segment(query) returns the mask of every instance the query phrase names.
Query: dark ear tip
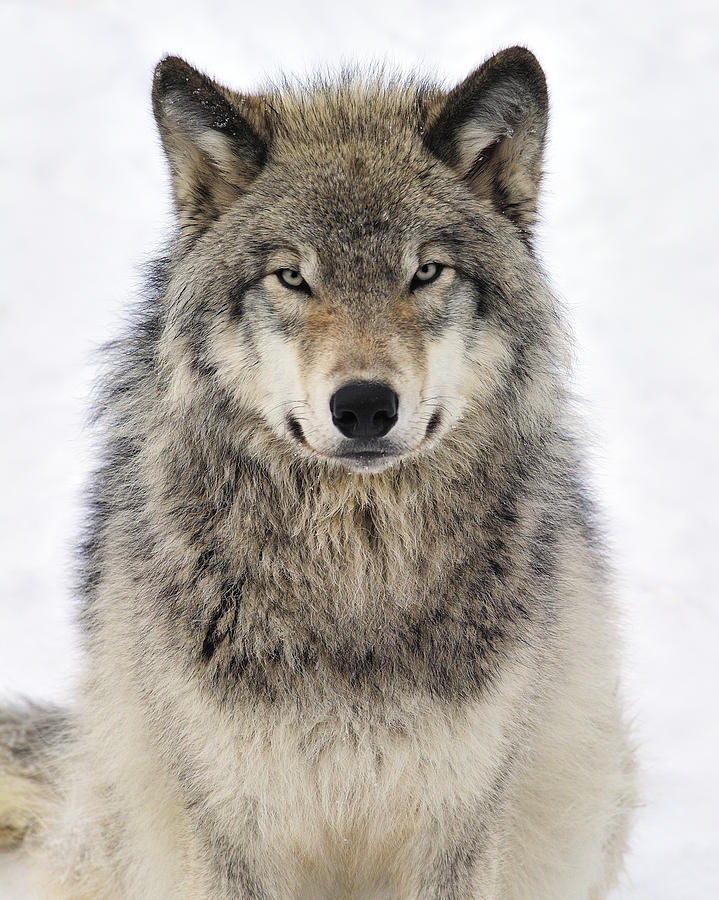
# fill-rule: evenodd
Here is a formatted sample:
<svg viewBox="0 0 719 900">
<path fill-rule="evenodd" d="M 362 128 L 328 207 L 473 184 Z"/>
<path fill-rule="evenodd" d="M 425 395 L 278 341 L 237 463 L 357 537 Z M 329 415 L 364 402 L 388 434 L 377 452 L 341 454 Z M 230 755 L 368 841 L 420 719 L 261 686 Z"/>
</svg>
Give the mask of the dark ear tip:
<svg viewBox="0 0 719 900">
<path fill-rule="evenodd" d="M 171 91 L 185 89 L 198 79 L 199 73 L 188 63 L 180 57 L 169 55 L 160 60 L 154 71 L 152 90 L 153 106 L 157 112 L 160 101 Z"/>
<path fill-rule="evenodd" d="M 171 55 L 162 58 L 156 65 L 154 72 L 153 85 L 162 85 L 169 81 L 173 82 L 181 79 L 186 76 L 187 71 L 191 68 L 188 63 L 179 57 Z"/>
<path fill-rule="evenodd" d="M 536 56 L 527 47 L 516 45 L 498 52 L 485 65 L 491 68 L 494 72 L 515 77 L 530 84 L 533 89 L 533 94 L 543 107 L 548 106 L 548 94 L 545 74 Z"/>
</svg>

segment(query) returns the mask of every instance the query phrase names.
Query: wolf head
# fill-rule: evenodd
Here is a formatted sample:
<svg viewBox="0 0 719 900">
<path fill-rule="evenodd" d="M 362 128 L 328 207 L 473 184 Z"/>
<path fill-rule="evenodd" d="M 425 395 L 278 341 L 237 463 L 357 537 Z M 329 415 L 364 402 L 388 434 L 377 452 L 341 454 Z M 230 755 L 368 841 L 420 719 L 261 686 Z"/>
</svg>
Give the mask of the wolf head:
<svg viewBox="0 0 719 900">
<path fill-rule="evenodd" d="M 547 118 L 547 92 L 541 68 L 528 50 L 515 48 L 498 53 L 449 93 L 422 82 L 345 75 L 307 87 L 288 86 L 254 95 L 235 94 L 172 56 L 159 63 L 154 80 L 153 107 L 169 163 L 179 227 L 172 278 L 167 292 L 163 359 L 171 383 L 170 396 L 185 405 L 222 394 L 230 426 L 251 431 L 250 443 L 366 474 L 439 452 L 448 437 L 475 443 L 501 419 L 537 415 L 552 357 L 553 312 L 531 246 Z"/>
</svg>

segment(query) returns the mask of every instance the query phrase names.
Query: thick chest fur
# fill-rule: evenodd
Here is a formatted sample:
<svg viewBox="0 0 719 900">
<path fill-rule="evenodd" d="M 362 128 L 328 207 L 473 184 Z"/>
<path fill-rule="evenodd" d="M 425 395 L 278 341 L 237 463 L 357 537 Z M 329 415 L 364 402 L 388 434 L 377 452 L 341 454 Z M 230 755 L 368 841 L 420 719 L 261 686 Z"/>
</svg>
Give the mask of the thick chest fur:
<svg viewBox="0 0 719 900">
<path fill-rule="evenodd" d="M 493 595 L 481 565 L 465 571 L 450 573 L 442 590 L 433 585 L 397 596 L 379 585 L 375 596 L 362 601 L 354 608 L 339 598 L 304 596 L 301 590 L 276 593 L 255 582 L 249 573 L 233 583 L 236 593 L 218 594 L 215 605 L 198 611 L 199 626 L 187 636 L 195 669 L 208 694 L 230 703 L 234 697 L 273 703 L 302 700 L 329 694 L 349 705 L 374 701 L 378 706 L 415 692 L 423 699 L 440 698 L 450 702 L 478 697 L 489 685 L 516 634 L 518 622 L 528 615 L 520 599 Z"/>
<path fill-rule="evenodd" d="M 452 702 L 478 698 L 495 677 L 504 656 L 547 615 L 548 581 L 556 554 L 555 523 L 550 519 L 519 515 L 519 498 L 509 495 L 496 498 L 499 511 L 483 509 L 469 491 L 443 507 L 428 500 L 399 504 L 393 521 L 390 503 L 383 510 L 377 501 L 338 503 L 325 515 L 314 507 L 310 523 L 300 528 L 300 513 L 276 515 L 297 505 L 295 497 L 257 498 L 239 495 L 224 514 L 215 516 L 205 534 L 178 529 L 178 520 L 159 519 L 150 527 L 161 535 L 153 545 L 162 552 L 140 560 L 145 596 L 136 596 L 134 629 L 144 620 L 139 639 L 151 634 L 149 651 L 159 659 L 182 655 L 213 702 L 299 702 L 330 691 L 347 704 L 392 701 L 409 694 Z"/>
<path fill-rule="evenodd" d="M 205 843 L 216 848 L 237 842 L 239 853 L 261 853 L 266 880 L 274 885 L 274 896 L 303 897 L 380 896 L 415 896 L 420 860 L 426 859 L 434 835 L 465 827 L 467 815 L 490 823 L 501 801 L 502 785 L 521 734 L 527 698 L 526 668 L 516 665 L 505 669 L 491 697 L 460 704 L 407 695 L 403 707 L 374 708 L 370 705 L 318 701 L 310 708 L 281 704 L 240 707 L 218 713 L 186 685 L 178 688 L 177 682 L 160 685 L 162 695 L 185 727 L 195 737 L 189 743 L 183 734 L 171 737 L 167 750 L 181 775 L 184 800 Z"/>
<path fill-rule="evenodd" d="M 128 664 L 127 681 L 141 686 L 145 722 L 179 792 L 180 817 L 186 816 L 199 858 L 236 860 L 235 882 L 257 847 L 266 883 L 274 884 L 276 897 L 358 896 L 352 885 L 363 884 L 362 897 L 417 896 L 419 875 L 434 838 L 481 822 L 488 832 L 536 690 L 537 655 L 550 611 L 547 580 L 556 548 L 554 521 L 534 514 L 517 489 L 496 494 L 491 509 L 469 491 L 442 505 L 432 496 L 402 505 L 334 501 L 328 512 L 313 497 L 311 526 L 299 527 L 301 517 L 285 496 L 272 497 L 271 486 L 244 484 L 223 503 L 184 503 L 171 508 L 151 492 L 140 530 L 154 538 L 140 544 L 112 522 L 105 547 L 123 551 L 104 559 L 93 612 L 103 640 L 96 645 L 107 683 L 118 681 L 118 659 Z"/>
</svg>

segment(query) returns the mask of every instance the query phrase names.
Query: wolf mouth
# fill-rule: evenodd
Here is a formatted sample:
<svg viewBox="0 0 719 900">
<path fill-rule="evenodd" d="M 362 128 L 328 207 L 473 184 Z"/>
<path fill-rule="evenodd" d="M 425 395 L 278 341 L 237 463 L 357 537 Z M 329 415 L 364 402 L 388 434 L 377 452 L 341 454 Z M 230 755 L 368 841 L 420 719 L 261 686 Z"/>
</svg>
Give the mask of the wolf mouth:
<svg viewBox="0 0 719 900">
<path fill-rule="evenodd" d="M 400 459 L 404 455 L 394 452 L 372 451 L 355 451 L 347 453 L 340 453 L 328 455 L 328 459 L 336 462 L 352 471 L 369 473 L 382 471 Z"/>
<path fill-rule="evenodd" d="M 329 452 L 322 452 L 311 446 L 305 437 L 302 427 L 297 419 L 289 417 L 287 421 L 288 430 L 292 436 L 305 450 L 354 469 L 360 469 L 366 471 L 375 471 L 385 467 L 404 455 L 393 446 L 378 448 L 365 447 L 345 451 Z"/>
<path fill-rule="evenodd" d="M 361 464 L 369 464 L 384 461 L 388 461 L 398 457 L 399 454 L 389 451 L 374 451 L 368 450 L 366 451 L 355 451 L 343 453 L 332 454 L 332 457 L 341 461 L 355 462 Z"/>
<path fill-rule="evenodd" d="M 289 417 L 287 421 L 288 429 L 296 441 L 305 447 L 309 446 L 306 440 L 300 423 L 293 417 Z"/>
<path fill-rule="evenodd" d="M 345 442 L 333 451 L 320 450 L 309 443 L 299 421 L 290 415 L 287 419 L 287 428 L 294 441 L 312 455 L 322 457 L 356 471 L 370 472 L 383 470 L 410 454 L 424 448 L 431 440 L 442 420 L 441 410 L 436 410 L 428 422 L 424 437 L 417 447 L 406 448 L 391 442 L 369 440 L 349 442 Z M 355 445 L 351 447 L 346 445 L 351 443 Z M 375 446 L 378 442 L 382 446 Z"/>
</svg>

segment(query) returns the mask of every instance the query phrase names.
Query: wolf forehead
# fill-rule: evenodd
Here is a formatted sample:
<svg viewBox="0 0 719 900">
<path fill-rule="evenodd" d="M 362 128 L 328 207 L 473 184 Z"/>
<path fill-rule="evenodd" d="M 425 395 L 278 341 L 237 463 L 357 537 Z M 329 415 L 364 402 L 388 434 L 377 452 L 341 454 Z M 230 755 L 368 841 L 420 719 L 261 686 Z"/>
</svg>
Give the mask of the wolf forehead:
<svg viewBox="0 0 719 900">
<path fill-rule="evenodd" d="M 176 207 L 182 235 L 191 242 L 233 208 L 241 207 L 244 213 L 273 214 L 269 225 L 306 240 L 309 229 L 322 246 L 367 244 L 368 254 L 379 237 L 395 232 L 416 238 L 423 222 L 436 225 L 451 211 L 455 218 L 468 201 L 499 215 L 527 234 L 532 221 L 546 121 L 546 89 L 541 69 L 529 50 L 515 47 L 492 58 L 449 93 L 424 80 L 388 78 L 379 73 L 345 72 L 333 80 L 319 80 L 303 85 L 287 83 L 281 88 L 255 94 L 240 94 L 216 83 L 175 56 L 158 64 L 153 89 L 153 106 L 171 170 Z"/>
<path fill-rule="evenodd" d="M 239 96 L 234 102 L 239 112 L 245 111 L 266 146 L 262 167 L 251 186 L 252 197 L 244 204 L 243 213 L 258 212 L 258 231 L 267 231 L 286 241 L 322 247 L 327 265 L 337 261 L 337 255 L 352 256 L 357 264 L 370 257 L 375 264 L 381 263 L 394 238 L 422 239 L 416 233 L 421 219 L 438 224 L 450 208 L 452 190 L 437 161 L 422 141 L 436 90 L 407 82 L 386 83 L 377 75 L 373 81 L 359 73 L 344 75 L 338 82 L 286 89 L 284 93 L 246 99 Z"/>
<path fill-rule="evenodd" d="M 390 126 L 386 121 L 365 133 L 341 138 L 341 131 L 337 131 L 337 146 L 331 147 L 318 135 L 313 144 L 311 134 L 304 133 L 302 146 L 287 140 L 274 142 L 267 164 L 253 186 L 253 195 L 244 206 L 243 214 L 256 210 L 256 232 L 271 234 L 287 242 L 322 248 L 322 265 L 332 269 L 342 257 L 362 269 L 366 262 L 377 268 L 384 264 L 397 267 L 402 246 L 408 245 L 417 249 L 442 230 L 450 210 L 438 195 L 438 178 L 432 173 L 436 165 L 417 140 L 399 120 L 396 128 L 405 132 L 401 141 L 391 134 L 392 148 L 380 128 L 388 135 Z"/>
<path fill-rule="evenodd" d="M 338 139 L 332 147 L 320 133 L 304 133 L 302 143 L 285 140 L 274 142 L 270 159 L 256 186 L 259 195 L 270 193 L 279 212 L 284 215 L 290 228 L 302 235 L 305 219 L 310 223 L 313 233 L 322 235 L 322 244 L 365 242 L 372 236 L 385 237 L 391 232 L 409 234 L 419 215 L 429 220 L 446 206 L 439 201 L 437 166 L 407 122 L 398 117 L 393 133 L 391 120 L 378 121 L 373 113 L 363 122 L 364 130 L 345 136 L 340 128 L 328 134 Z"/>
</svg>

